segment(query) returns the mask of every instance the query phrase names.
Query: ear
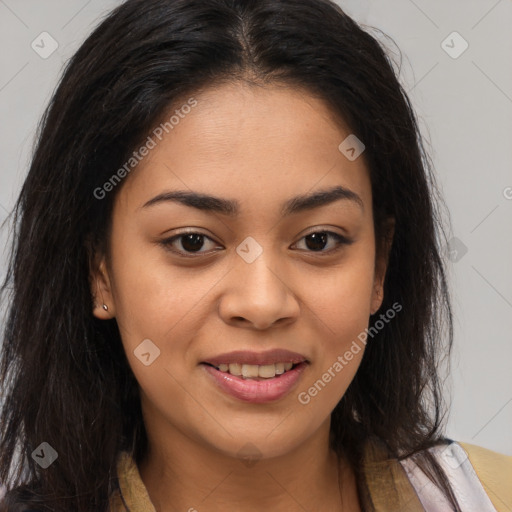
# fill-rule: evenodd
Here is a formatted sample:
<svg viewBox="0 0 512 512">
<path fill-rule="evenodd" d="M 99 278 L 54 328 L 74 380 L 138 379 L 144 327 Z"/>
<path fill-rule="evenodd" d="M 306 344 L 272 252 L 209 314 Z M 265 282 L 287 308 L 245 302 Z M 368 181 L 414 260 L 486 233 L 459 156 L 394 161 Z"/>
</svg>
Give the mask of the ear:
<svg viewBox="0 0 512 512">
<path fill-rule="evenodd" d="M 374 280 L 370 310 L 372 315 L 378 311 L 382 304 L 384 297 L 384 283 L 392 244 L 394 235 L 395 223 L 395 219 L 391 217 L 386 220 L 380 240 L 376 240 L 376 254 Z"/>
<path fill-rule="evenodd" d="M 86 243 L 88 255 L 89 269 L 89 281 L 91 293 L 93 300 L 93 315 L 97 318 L 103 320 L 111 319 L 115 317 L 115 306 L 112 293 L 111 282 L 106 261 L 106 257 L 105 252 L 98 249 L 98 245 L 93 243 L 89 238 Z"/>
</svg>

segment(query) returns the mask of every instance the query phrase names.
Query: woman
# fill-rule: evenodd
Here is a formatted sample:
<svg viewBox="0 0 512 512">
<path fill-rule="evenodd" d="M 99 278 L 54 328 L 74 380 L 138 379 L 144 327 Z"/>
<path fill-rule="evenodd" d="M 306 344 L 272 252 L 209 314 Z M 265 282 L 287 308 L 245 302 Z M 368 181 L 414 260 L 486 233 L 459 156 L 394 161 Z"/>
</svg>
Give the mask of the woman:
<svg viewBox="0 0 512 512">
<path fill-rule="evenodd" d="M 511 457 L 446 439 L 441 430 L 442 406 L 438 364 L 451 346 L 451 312 L 440 249 L 436 190 L 411 106 L 382 47 L 328 0 L 127 0 L 102 22 L 71 60 L 44 118 L 34 158 L 16 207 L 14 241 L 10 270 L 3 289 L 9 308 L 1 365 L 5 399 L 2 414 L 0 478 L 8 487 L 2 510 L 104 511 L 240 510 L 257 511 L 509 510 Z M 440 345 L 445 324 L 448 344 Z"/>
</svg>

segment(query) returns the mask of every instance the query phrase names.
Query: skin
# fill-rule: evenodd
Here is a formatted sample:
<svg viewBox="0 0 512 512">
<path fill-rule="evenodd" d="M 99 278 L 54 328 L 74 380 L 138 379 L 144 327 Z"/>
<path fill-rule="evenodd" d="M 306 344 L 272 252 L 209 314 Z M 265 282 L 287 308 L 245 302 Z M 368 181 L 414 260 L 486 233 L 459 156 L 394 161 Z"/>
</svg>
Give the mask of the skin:
<svg viewBox="0 0 512 512">
<path fill-rule="evenodd" d="M 328 447 L 330 414 L 356 374 L 365 346 L 306 406 L 298 401 L 298 393 L 307 391 L 368 326 L 369 316 L 382 305 L 385 259 L 376 257 L 370 178 L 363 156 L 350 162 L 337 148 L 351 132 L 331 112 L 324 102 L 296 88 L 235 83 L 211 88 L 194 95 L 198 103 L 125 180 L 115 199 L 109 256 L 97 254 L 98 265 L 91 272 L 93 293 L 99 303 L 93 313 L 100 319 L 117 318 L 127 358 L 141 389 L 141 403 L 150 446 L 148 455 L 138 469 L 157 511 L 191 510 L 215 512 L 233 508 L 249 512 L 266 510 L 281 511 L 360 510 L 352 468 L 341 460 L 341 498 L 338 482 L 338 458 Z M 304 355 L 310 362 L 294 390 L 275 403 L 249 404 L 228 396 L 214 385 L 200 363 L 209 357 L 238 349 L 259 351 L 281 347 Z M 240 201 L 238 217 L 203 211 L 173 202 L 162 202 L 143 209 L 145 203 L 161 193 L 176 190 L 191 190 Z M 292 197 L 340 185 L 358 194 L 363 206 L 346 198 L 284 218 L 280 214 L 281 205 Z M 198 252 L 185 251 L 186 240 L 178 238 L 171 244 L 176 254 L 160 243 L 186 228 L 206 235 Z M 236 253 L 237 246 L 250 235 L 263 247 L 263 253 L 250 265 Z M 143 365 L 133 352 L 144 339 L 150 339 L 162 351 L 150 366 Z M 331 236 L 319 250 L 304 237 L 327 229 L 354 240 L 350 245 L 339 245 Z M 256 447 L 260 458 L 249 466 L 237 454 L 248 442 Z"/>
</svg>

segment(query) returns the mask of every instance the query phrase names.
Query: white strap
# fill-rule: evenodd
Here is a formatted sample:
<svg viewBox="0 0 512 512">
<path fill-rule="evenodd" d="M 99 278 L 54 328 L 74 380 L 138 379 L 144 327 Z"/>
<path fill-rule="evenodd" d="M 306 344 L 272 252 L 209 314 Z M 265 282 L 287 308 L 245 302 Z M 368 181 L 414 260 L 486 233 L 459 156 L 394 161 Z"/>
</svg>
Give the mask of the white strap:
<svg viewBox="0 0 512 512">
<path fill-rule="evenodd" d="M 456 441 L 451 444 L 436 446 L 429 449 L 444 470 L 450 482 L 454 493 L 463 512 L 497 512 L 485 491 L 464 449 Z M 436 487 L 411 459 L 406 459 L 401 462 L 426 512 L 446 512 L 452 509 L 440 490 Z"/>
</svg>

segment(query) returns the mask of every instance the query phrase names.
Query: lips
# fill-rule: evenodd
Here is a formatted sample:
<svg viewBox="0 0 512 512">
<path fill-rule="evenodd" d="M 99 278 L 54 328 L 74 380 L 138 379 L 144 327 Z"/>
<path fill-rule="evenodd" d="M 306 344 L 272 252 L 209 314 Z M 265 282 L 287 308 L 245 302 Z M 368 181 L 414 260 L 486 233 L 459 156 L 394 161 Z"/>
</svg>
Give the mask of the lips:
<svg viewBox="0 0 512 512">
<path fill-rule="evenodd" d="M 262 352 L 244 351 L 235 351 L 218 355 L 204 360 L 203 363 L 207 363 L 218 368 L 222 364 L 256 365 L 261 366 L 266 365 L 270 365 L 278 363 L 287 363 L 298 364 L 304 362 L 308 362 L 306 357 L 301 354 L 283 349 L 274 349 Z"/>
<path fill-rule="evenodd" d="M 238 351 L 219 355 L 205 360 L 201 365 L 218 388 L 230 396 L 242 401 L 260 404 L 279 400 L 288 394 L 296 385 L 302 373 L 306 368 L 309 362 L 303 355 L 282 349 L 276 349 L 264 352 Z"/>
</svg>

